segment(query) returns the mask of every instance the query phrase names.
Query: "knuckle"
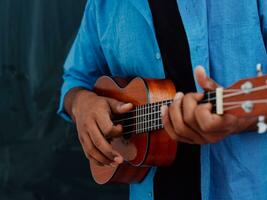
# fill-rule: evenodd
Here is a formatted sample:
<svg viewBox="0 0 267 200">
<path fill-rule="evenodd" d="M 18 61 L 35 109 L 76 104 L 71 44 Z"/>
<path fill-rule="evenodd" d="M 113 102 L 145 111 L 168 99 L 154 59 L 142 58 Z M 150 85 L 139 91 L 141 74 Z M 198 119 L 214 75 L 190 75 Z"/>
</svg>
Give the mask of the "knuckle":
<svg viewBox="0 0 267 200">
<path fill-rule="evenodd" d="M 107 100 L 106 99 L 102 99 L 100 102 L 100 106 L 105 109 L 107 109 L 109 106 L 109 104 Z"/>
<path fill-rule="evenodd" d="M 190 93 L 189 93 L 185 95 L 184 98 L 184 102 L 187 102 L 190 98 Z"/>
<path fill-rule="evenodd" d="M 107 163 L 106 159 L 102 156 L 99 156 L 97 159 L 98 162 L 103 163 Z"/>
<path fill-rule="evenodd" d="M 174 128 L 174 131 L 176 134 L 180 134 L 181 130 L 181 127 L 177 125 L 176 125 L 172 128 Z"/>
<path fill-rule="evenodd" d="M 185 102 L 190 101 L 193 97 L 193 93 L 189 93 L 184 96 L 184 100 Z"/>
<path fill-rule="evenodd" d="M 103 145 L 102 144 L 101 140 L 98 139 L 94 141 L 95 146 L 99 148 Z"/>
<path fill-rule="evenodd" d="M 188 114 L 184 114 L 184 115 L 183 119 L 186 124 L 191 124 L 193 121 L 192 116 Z"/>
<path fill-rule="evenodd" d="M 84 153 L 87 159 L 93 158 L 93 156 L 92 156 L 94 152 L 91 150 L 87 150 L 85 151 L 84 152 Z"/>
<path fill-rule="evenodd" d="M 179 139 L 179 136 L 178 135 L 169 133 L 170 138 L 176 141 L 180 140 Z"/>
<path fill-rule="evenodd" d="M 107 103 L 107 100 L 104 98 L 100 98 L 97 103 L 99 105 L 103 105 Z"/>
<path fill-rule="evenodd" d="M 213 127 L 210 123 L 204 122 L 200 124 L 199 124 L 201 131 L 205 133 L 210 132 L 213 130 Z"/>
<path fill-rule="evenodd" d="M 88 130 L 89 128 L 90 130 L 90 123 L 88 123 L 92 120 L 90 119 L 92 118 L 88 117 L 87 118 L 82 124 L 84 129 Z"/>
<path fill-rule="evenodd" d="M 94 163 L 98 166 L 103 166 L 103 164 L 101 162 L 97 161 Z"/>
<path fill-rule="evenodd" d="M 87 149 L 86 154 L 91 155 L 95 152 L 95 150 L 93 146 L 91 144 Z"/>
<path fill-rule="evenodd" d="M 106 137 L 107 136 L 112 132 L 113 126 L 112 125 L 108 125 L 104 127 L 103 129 L 103 133 Z"/>
</svg>

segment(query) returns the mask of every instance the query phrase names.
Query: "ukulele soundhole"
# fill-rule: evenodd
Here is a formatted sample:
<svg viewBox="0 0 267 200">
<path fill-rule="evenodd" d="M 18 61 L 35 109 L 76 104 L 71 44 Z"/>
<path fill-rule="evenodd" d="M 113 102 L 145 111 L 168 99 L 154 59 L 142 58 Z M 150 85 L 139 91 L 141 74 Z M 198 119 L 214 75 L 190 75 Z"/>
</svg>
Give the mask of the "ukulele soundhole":
<svg viewBox="0 0 267 200">
<path fill-rule="evenodd" d="M 128 142 L 129 138 L 130 139 L 132 135 L 132 133 L 128 134 L 124 134 L 123 136 L 125 143 Z"/>
</svg>

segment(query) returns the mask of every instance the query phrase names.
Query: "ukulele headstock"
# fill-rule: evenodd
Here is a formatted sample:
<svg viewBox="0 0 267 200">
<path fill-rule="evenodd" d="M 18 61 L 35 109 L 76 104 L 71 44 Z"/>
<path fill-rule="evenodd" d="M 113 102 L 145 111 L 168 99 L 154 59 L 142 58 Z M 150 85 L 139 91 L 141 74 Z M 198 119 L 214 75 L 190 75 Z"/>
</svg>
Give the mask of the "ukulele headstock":
<svg viewBox="0 0 267 200">
<path fill-rule="evenodd" d="M 267 115 L 267 75 L 263 75 L 261 70 L 261 66 L 257 65 L 258 76 L 251 78 L 243 79 L 237 82 L 230 87 L 222 90 L 221 95 L 218 92 L 219 89 L 216 90 L 216 102 L 222 102 L 219 108 L 221 107 L 222 111 L 220 114 L 227 113 L 242 117 L 253 117 L 263 115 Z"/>
</svg>

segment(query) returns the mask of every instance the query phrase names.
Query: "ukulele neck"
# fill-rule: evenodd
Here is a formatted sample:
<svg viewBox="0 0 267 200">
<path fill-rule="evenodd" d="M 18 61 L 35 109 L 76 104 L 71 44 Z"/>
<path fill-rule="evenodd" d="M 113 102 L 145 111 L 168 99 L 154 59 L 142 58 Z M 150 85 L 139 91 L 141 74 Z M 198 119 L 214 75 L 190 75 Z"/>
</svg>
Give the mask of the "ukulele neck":
<svg viewBox="0 0 267 200">
<path fill-rule="evenodd" d="M 163 124 L 161 118 L 161 107 L 164 105 L 169 106 L 173 102 L 172 98 L 167 100 L 165 100 L 153 103 L 149 103 L 144 105 L 137 106 L 131 111 L 122 115 L 116 117 L 113 121 L 116 124 L 123 124 L 123 131 L 124 135 L 131 134 L 136 134 L 145 133 L 158 130 L 163 128 Z M 222 103 L 222 89 L 218 88 L 216 91 L 206 92 L 203 99 L 198 103 L 211 103 L 213 107 L 213 112 L 219 114 L 223 114 Z"/>
</svg>

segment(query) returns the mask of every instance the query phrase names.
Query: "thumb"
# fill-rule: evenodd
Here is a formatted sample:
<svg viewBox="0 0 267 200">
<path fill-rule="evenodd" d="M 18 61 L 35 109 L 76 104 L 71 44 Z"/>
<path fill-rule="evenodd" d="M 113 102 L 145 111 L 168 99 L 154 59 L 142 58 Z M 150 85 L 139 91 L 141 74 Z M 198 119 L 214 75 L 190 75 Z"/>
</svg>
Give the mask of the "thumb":
<svg viewBox="0 0 267 200">
<path fill-rule="evenodd" d="M 108 102 L 110 106 L 112 112 L 118 114 L 124 113 L 129 111 L 133 108 L 133 104 L 131 103 L 127 103 L 121 102 L 117 100 L 109 98 L 108 97 Z"/>
<path fill-rule="evenodd" d="M 219 84 L 217 84 L 214 80 L 207 76 L 207 75 L 203 66 L 200 65 L 196 67 L 195 71 L 195 75 L 198 83 L 204 90 L 208 91 L 216 89 L 218 86 L 219 88 Z"/>
</svg>

